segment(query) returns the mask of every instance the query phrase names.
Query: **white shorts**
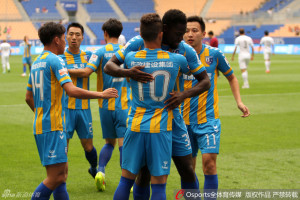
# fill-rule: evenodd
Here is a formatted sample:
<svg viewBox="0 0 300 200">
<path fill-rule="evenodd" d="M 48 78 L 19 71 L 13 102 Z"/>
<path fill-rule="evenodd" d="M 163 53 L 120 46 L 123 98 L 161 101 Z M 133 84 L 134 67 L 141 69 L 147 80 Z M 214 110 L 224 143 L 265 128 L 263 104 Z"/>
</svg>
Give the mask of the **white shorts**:
<svg viewBox="0 0 300 200">
<path fill-rule="evenodd" d="M 5 66 L 6 66 L 7 63 L 8 65 L 9 61 L 9 56 L 2 56 L 4 55 L 1 56 L 2 60 L 2 65 Z"/>
<path fill-rule="evenodd" d="M 250 55 L 239 55 L 239 66 L 241 70 L 243 69 L 247 69 L 247 67 L 249 63 L 250 59 Z"/>
<path fill-rule="evenodd" d="M 264 60 L 269 60 L 271 56 L 271 52 L 264 52 Z"/>
</svg>

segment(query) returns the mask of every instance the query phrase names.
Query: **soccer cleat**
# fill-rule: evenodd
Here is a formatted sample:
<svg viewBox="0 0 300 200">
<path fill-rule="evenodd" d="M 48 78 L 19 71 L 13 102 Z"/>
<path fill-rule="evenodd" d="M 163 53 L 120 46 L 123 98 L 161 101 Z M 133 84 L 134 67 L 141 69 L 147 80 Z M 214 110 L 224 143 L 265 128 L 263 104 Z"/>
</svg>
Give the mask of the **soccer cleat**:
<svg viewBox="0 0 300 200">
<path fill-rule="evenodd" d="M 5 70 L 4 72 L 3 70 L 2 74 L 6 74 Z"/>
<path fill-rule="evenodd" d="M 245 85 L 245 83 L 242 87 L 243 89 L 247 89 L 251 87 L 249 85 Z"/>
<path fill-rule="evenodd" d="M 26 73 L 22 73 L 21 76 L 24 77 L 26 76 Z"/>
<path fill-rule="evenodd" d="M 6 70 L 9 72 L 7 73 L 10 73 L 10 69 Z"/>
<path fill-rule="evenodd" d="M 89 168 L 88 171 L 90 175 L 91 175 L 94 179 L 97 173 L 97 169 L 95 168 Z"/>
<path fill-rule="evenodd" d="M 270 73 L 270 70 L 266 70 L 266 73 Z"/>
<path fill-rule="evenodd" d="M 105 174 L 100 171 L 96 174 L 95 179 L 96 188 L 100 191 L 104 191 L 106 187 L 105 178 Z"/>
</svg>

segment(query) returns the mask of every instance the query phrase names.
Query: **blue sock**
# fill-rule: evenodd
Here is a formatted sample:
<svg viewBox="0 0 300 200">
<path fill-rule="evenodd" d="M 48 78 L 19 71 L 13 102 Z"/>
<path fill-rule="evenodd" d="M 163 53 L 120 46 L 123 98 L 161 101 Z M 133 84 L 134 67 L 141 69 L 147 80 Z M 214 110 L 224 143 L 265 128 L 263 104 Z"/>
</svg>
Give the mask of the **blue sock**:
<svg viewBox="0 0 300 200">
<path fill-rule="evenodd" d="M 122 176 L 121 177 L 121 178 L 118 186 L 114 194 L 114 196 L 113 200 L 127 200 L 129 199 L 130 191 L 130 190 L 134 183 L 134 180 L 128 179 Z"/>
<path fill-rule="evenodd" d="M 120 166 L 122 169 L 122 150 L 123 146 L 121 146 L 120 148 L 119 146 L 120 158 Z"/>
<path fill-rule="evenodd" d="M 198 185 L 196 181 L 192 182 L 184 182 L 182 179 L 181 181 L 181 189 L 199 189 Z"/>
<path fill-rule="evenodd" d="M 97 152 L 94 146 L 93 149 L 89 152 L 85 151 L 85 156 L 88 161 L 90 164 L 92 168 L 96 168 L 97 166 Z"/>
<path fill-rule="evenodd" d="M 148 185 L 145 187 L 138 186 L 135 182 L 134 184 L 133 189 L 133 195 L 134 199 L 141 200 L 149 200 L 150 196 L 150 185 Z"/>
<path fill-rule="evenodd" d="M 57 187 L 53 192 L 53 194 L 54 200 L 69 200 L 69 196 L 66 188 L 66 183 L 63 183 Z"/>
<path fill-rule="evenodd" d="M 35 190 L 32 196 L 31 200 L 49 200 L 51 195 L 53 191 L 46 187 L 43 183 L 43 181 Z"/>
<path fill-rule="evenodd" d="M 26 73 L 26 66 L 23 66 L 23 72 Z"/>
<path fill-rule="evenodd" d="M 196 184 L 197 184 L 197 188 L 199 188 L 199 181 L 197 176 L 195 172 Z"/>
<path fill-rule="evenodd" d="M 151 184 L 152 192 L 151 200 L 166 200 L 166 184 Z"/>
<path fill-rule="evenodd" d="M 105 173 L 105 167 L 109 161 L 112 155 L 112 153 L 114 148 L 115 147 L 110 144 L 105 144 L 101 150 L 99 157 L 99 163 L 98 172 L 100 171 L 104 173 Z"/>
<path fill-rule="evenodd" d="M 204 191 L 204 192 L 208 192 L 210 191 L 212 192 L 217 192 L 218 188 L 218 178 L 217 174 L 215 175 L 203 175 L 205 176 L 204 187 Z M 217 199 L 212 197 L 210 198 L 206 198 L 204 199 L 208 199 L 212 200 Z M 208 189 L 209 191 L 206 191 L 205 190 Z"/>
</svg>

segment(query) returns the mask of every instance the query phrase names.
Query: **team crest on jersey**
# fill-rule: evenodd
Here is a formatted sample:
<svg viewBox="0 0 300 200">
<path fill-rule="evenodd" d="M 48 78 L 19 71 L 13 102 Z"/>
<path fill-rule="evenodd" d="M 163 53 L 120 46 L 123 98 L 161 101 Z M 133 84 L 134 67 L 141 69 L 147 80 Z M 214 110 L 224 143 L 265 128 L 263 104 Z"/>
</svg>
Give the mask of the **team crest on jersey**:
<svg viewBox="0 0 300 200">
<path fill-rule="evenodd" d="M 90 59 L 90 62 L 96 62 L 98 58 L 99 57 L 95 54 L 93 54 Z"/>
<path fill-rule="evenodd" d="M 213 56 L 206 56 L 205 58 L 205 62 L 209 65 L 211 65 L 213 62 Z"/>
<path fill-rule="evenodd" d="M 84 59 L 88 62 L 89 61 L 88 56 L 89 55 L 84 55 Z"/>
</svg>

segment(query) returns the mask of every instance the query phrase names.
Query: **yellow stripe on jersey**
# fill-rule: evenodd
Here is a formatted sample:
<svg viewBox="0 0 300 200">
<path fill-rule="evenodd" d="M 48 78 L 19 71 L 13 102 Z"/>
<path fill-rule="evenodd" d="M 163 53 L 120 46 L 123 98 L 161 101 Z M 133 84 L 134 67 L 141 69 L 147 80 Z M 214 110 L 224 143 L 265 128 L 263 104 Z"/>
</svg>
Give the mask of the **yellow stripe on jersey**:
<svg viewBox="0 0 300 200">
<path fill-rule="evenodd" d="M 146 110 L 146 108 L 138 107 L 137 106 L 135 114 L 132 120 L 131 129 L 131 131 L 138 132 L 140 132 L 140 125 L 141 123 Z"/>
<path fill-rule="evenodd" d="M 129 117 L 128 118 L 127 116 L 126 125 L 126 129 L 128 126 Z M 130 107 L 128 112 L 128 116 L 130 115 L 131 111 L 131 107 Z"/>
<path fill-rule="evenodd" d="M 157 59 L 169 59 L 169 54 L 167 52 L 161 51 L 157 51 Z"/>
<path fill-rule="evenodd" d="M 108 44 L 105 46 L 105 50 L 108 51 L 113 51 L 113 45 L 112 44 Z"/>
<path fill-rule="evenodd" d="M 168 113 L 167 129 L 167 131 L 172 131 L 172 124 L 173 114 L 173 110 L 169 110 Z"/>
<path fill-rule="evenodd" d="M 102 70 L 102 66 L 103 56 L 100 61 L 99 68 L 97 72 L 98 73 L 97 76 L 97 90 L 98 92 L 102 92 L 103 90 L 103 77 Z M 98 99 L 98 104 L 101 109 L 103 105 L 102 106 L 103 102 L 103 99 L 101 98 L 102 99 Z"/>
<path fill-rule="evenodd" d="M 123 54 L 121 50 L 119 50 L 117 51 L 120 56 L 122 59 L 123 60 L 125 60 L 125 56 Z"/>
<path fill-rule="evenodd" d="M 88 63 L 87 65 L 91 66 L 97 70 L 99 68 L 97 66 L 92 63 Z"/>
<path fill-rule="evenodd" d="M 67 76 L 65 77 L 61 79 L 60 79 L 59 83 L 63 82 L 65 80 L 71 79 L 69 78 L 71 77 Z"/>
<path fill-rule="evenodd" d="M 32 88 L 32 85 L 28 83 L 27 86 L 28 87 Z"/>
<path fill-rule="evenodd" d="M 122 49 L 124 47 L 121 45 L 119 45 L 119 49 Z"/>
<path fill-rule="evenodd" d="M 40 58 L 42 61 L 42 59 L 46 59 L 46 58 L 49 54 L 49 52 L 45 52 Z"/>
<path fill-rule="evenodd" d="M 56 78 L 53 72 L 51 67 L 50 66 L 51 76 L 51 102 L 50 115 L 51 127 L 51 131 L 54 126 L 55 128 L 55 123 L 56 121 L 55 116 L 56 118 L 55 113 L 56 109 L 55 108 L 56 104 L 55 103 L 55 94 L 56 90 L 55 86 Z"/>
<path fill-rule="evenodd" d="M 152 117 L 150 121 L 150 133 L 159 133 L 160 131 L 160 124 L 163 110 L 165 109 L 163 108 L 159 109 L 155 109 L 154 115 Z"/>
<path fill-rule="evenodd" d="M 184 98 L 183 113 L 183 118 L 185 122 L 186 125 L 190 125 L 189 117 L 190 109 L 190 104 L 191 98 L 186 98 L 185 100 Z M 184 90 L 188 90 L 188 89 L 192 88 L 192 80 L 185 80 L 184 83 Z"/>
<path fill-rule="evenodd" d="M 146 57 L 147 51 L 143 50 L 142 50 L 138 52 L 137 52 L 135 56 L 136 58 L 140 58 L 145 59 Z"/>
<path fill-rule="evenodd" d="M 37 110 L 36 116 L 37 115 L 36 119 L 36 123 L 35 126 L 36 124 L 35 131 L 36 129 L 36 134 L 42 134 L 43 131 L 41 130 L 43 130 L 42 127 L 42 125 L 43 111 L 43 107 L 38 107 Z"/>
<path fill-rule="evenodd" d="M 111 98 L 109 99 L 108 100 L 108 110 L 115 110 L 115 98 Z"/>
<path fill-rule="evenodd" d="M 121 102 L 122 110 L 127 109 L 128 109 L 128 104 L 127 91 L 127 87 L 122 87 L 121 96 Z"/>
<path fill-rule="evenodd" d="M 215 119 L 219 118 L 219 110 L 218 103 L 219 101 L 217 89 L 217 77 L 218 79 L 217 74 L 217 69 L 215 70 L 214 85 L 214 92 L 213 90 L 214 94 L 214 106 L 213 104 L 214 108 L 214 111 Z"/>
<path fill-rule="evenodd" d="M 209 49 L 205 48 L 202 54 L 200 55 L 200 59 L 202 63 L 205 67 L 209 67 L 210 65 L 206 63 L 206 61 L 205 57 L 209 56 Z"/>
<path fill-rule="evenodd" d="M 87 52 L 81 51 L 80 55 L 81 61 L 81 63 L 88 63 L 85 58 L 84 55 L 85 57 L 86 53 Z"/>
<path fill-rule="evenodd" d="M 199 94 L 198 103 L 198 107 L 197 114 L 198 124 L 204 123 L 207 122 L 206 113 L 206 105 L 207 101 L 208 91 L 205 91 L 205 92 L 200 95 Z"/>
<path fill-rule="evenodd" d="M 201 69 L 201 68 L 205 66 L 202 64 L 201 65 L 196 68 L 196 69 L 191 70 L 192 73 L 194 73 Z"/>
<path fill-rule="evenodd" d="M 88 90 L 88 78 L 82 78 L 83 83 L 81 84 L 83 84 L 82 87 L 83 89 Z M 86 99 L 82 99 L 82 109 L 88 109 L 88 105 L 89 107 L 88 102 L 90 100 Z"/>
<path fill-rule="evenodd" d="M 66 60 L 68 65 L 71 64 L 75 64 L 75 61 L 73 55 L 68 53 L 66 50 L 65 53 L 64 53 L 66 57 Z"/>
<path fill-rule="evenodd" d="M 68 100 L 68 108 L 71 109 L 75 109 L 76 99 L 77 98 L 71 97 L 69 95 Z M 77 84 L 77 78 L 75 77 L 71 77 L 73 84 L 74 85 L 76 86 Z"/>
<path fill-rule="evenodd" d="M 222 74 L 226 75 L 229 74 L 232 70 L 232 68 L 228 69 L 225 73 Z"/>
</svg>

